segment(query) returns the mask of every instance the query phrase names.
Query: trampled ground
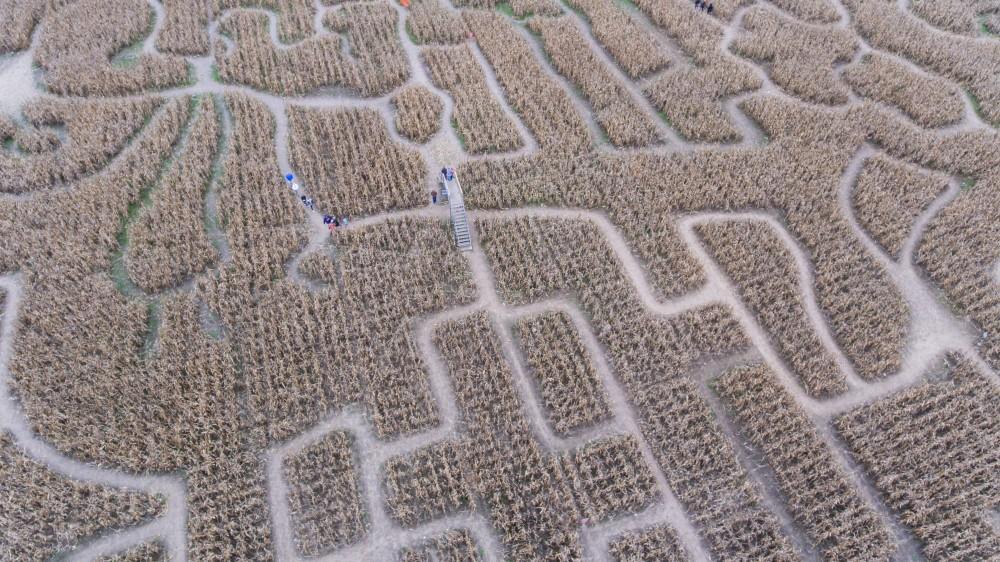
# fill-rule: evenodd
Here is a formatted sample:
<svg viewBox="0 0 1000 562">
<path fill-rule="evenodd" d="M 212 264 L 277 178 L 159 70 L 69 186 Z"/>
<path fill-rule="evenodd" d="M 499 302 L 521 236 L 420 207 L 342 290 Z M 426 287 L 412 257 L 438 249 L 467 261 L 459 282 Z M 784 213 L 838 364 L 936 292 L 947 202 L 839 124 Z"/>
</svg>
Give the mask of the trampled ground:
<svg viewBox="0 0 1000 562">
<path fill-rule="evenodd" d="M 408 5 L 352 0 L 0 0 L 0 560 L 321 560 L 325 561 L 612 560 L 982 560 L 1000 558 L 1000 124 L 1000 4 L 991 0 L 718 0 L 710 12 L 684 0 L 410 0 Z M 471 231 L 471 251 L 456 248 L 450 201 L 431 202 L 444 166 L 456 169 Z M 330 231 L 324 214 L 350 220 Z M 294 193 L 282 177 L 291 171 L 301 189 Z"/>
</svg>

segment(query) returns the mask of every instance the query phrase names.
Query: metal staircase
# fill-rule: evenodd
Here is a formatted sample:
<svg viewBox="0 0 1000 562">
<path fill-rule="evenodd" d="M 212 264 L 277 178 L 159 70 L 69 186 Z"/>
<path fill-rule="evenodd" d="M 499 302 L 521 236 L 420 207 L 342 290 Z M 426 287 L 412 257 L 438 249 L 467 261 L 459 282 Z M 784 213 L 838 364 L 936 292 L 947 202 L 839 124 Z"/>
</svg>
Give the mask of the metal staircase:
<svg viewBox="0 0 1000 562">
<path fill-rule="evenodd" d="M 445 186 L 447 194 L 456 245 L 462 251 L 472 251 L 471 233 L 467 213 L 465 208 L 463 194 L 456 175 L 450 180 L 445 180 Z"/>
</svg>

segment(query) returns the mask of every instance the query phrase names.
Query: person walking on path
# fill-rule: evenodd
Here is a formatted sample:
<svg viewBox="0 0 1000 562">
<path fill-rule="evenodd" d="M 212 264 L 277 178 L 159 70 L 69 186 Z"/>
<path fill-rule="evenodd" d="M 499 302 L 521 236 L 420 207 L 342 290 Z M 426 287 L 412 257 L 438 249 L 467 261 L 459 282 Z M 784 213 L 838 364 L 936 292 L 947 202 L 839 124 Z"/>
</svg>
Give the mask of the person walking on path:
<svg viewBox="0 0 1000 562">
<path fill-rule="evenodd" d="M 347 227 L 349 222 L 349 218 L 348 215 L 344 215 L 340 222 L 340 226 L 343 227 Z"/>
<path fill-rule="evenodd" d="M 437 203 L 438 195 L 436 190 L 432 190 L 431 194 L 432 200 L 432 204 L 436 205 Z"/>
</svg>

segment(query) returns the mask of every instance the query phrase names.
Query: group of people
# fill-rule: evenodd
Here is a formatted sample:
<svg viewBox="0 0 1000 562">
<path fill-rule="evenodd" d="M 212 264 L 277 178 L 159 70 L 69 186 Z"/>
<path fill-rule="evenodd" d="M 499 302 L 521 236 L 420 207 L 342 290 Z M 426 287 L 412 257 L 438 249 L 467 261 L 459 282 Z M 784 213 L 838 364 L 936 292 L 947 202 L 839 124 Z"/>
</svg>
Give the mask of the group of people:
<svg viewBox="0 0 1000 562">
<path fill-rule="evenodd" d="M 441 170 L 441 176 L 444 181 L 442 184 L 442 197 L 447 197 L 448 192 L 446 182 L 455 180 L 455 173 L 454 168 L 448 167 L 443 167 Z M 438 194 L 436 190 L 431 190 L 432 204 L 437 204 L 438 200 Z"/>
<path fill-rule="evenodd" d="M 334 232 L 337 227 L 344 227 L 348 226 L 349 221 L 349 217 L 346 215 L 339 219 L 337 216 L 325 215 L 323 217 L 323 222 L 328 228 L 331 234 Z"/>
<path fill-rule="evenodd" d="M 695 0 L 694 3 L 696 8 L 700 10 L 706 11 L 708 14 L 712 14 L 714 11 L 714 6 L 711 2 L 707 2 L 703 0 Z"/>
<path fill-rule="evenodd" d="M 328 228 L 331 234 L 334 232 L 337 227 L 347 227 L 350 218 L 346 215 L 339 219 L 336 215 L 323 215 L 323 222 Z M 300 185 L 294 181 L 294 174 L 286 174 L 285 179 L 294 194 L 298 195 L 300 189 Z M 298 196 L 300 201 L 307 209 L 315 210 L 315 204 L 313 199 L 305 195 Z"/>
</svg>

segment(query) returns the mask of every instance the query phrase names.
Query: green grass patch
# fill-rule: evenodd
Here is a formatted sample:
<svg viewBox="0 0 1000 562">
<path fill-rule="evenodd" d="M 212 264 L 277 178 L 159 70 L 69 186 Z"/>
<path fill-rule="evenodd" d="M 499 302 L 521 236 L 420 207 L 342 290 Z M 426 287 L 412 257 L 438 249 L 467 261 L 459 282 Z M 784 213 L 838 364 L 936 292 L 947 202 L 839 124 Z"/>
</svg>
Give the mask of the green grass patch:
<svg viewBox="0 0 1000 562">
<path fill-rule="evenodd" d="M 529 17 L 534 14 L 528 13 L 523 16 L 519 16 L 515 14 L 511 5 L 509 2 L 502 2 L 495 5 L 496 10 L 505 15 L 517 21 L 521 22 L 525 21 Z"/>
<path fill-rule="evenodd" d="M 996 38 L 1000 37 L 998 34 L 990 30 L 986 23 L 987 18 L 985 15 L 979 17 L 978 20 L 980 34 L 987 37 Z"/>
<path fill-rule="evenodd" d="M 215 82 L 222 83 L 223 81 L 219 73 L 219 70 L 217 65 L 213 63 L 211 67 L 211 74 L 212 78 Z"/>
<path fill-rule="evenodd" d="M 413 31 L 411 27 L 409 19 L 404 26 L 405 31 L 411 42 L 416 45 L 421 45 L 422 43 L 416 36 Z"/>
<path fill-rule="evenodd" d="M 971 189 L 977 184 L 977 178 L 967 177 L 962 179 L 960 183 L 960 189 L 965 190 Z"/>
<path fill-rule="evenodd" d="M 457 137 L 461 147 L 463 151 L 467 152 L 467 142 L 458 125 L 457 119 L 453 117 L 451 120 L 451 125 Z"/>
<path fill-rule="evenodd" d="M 973 109 L 977 116 L 988 123 L 991 122 L 983 115 L 982 108 L 980 102 L 976 96 L 968 89 L 966 89 L 965 92 L 969 99 Z"/>
<path fill-rule="evenodd" d="M 639 10 L 638 6 L 631 0 L 616 0 L 616 3 L 627 9 L 632 10 Z"/>
<path fill-rule="evenodd" d="M 142 42 L 129 47 L 115 55 L 112 61 L 113 68 L 126 69 L 133 67 L 137 64 L 140 54 L 141 56 Z"/>
<path fill-rule="evenodd" d="M 118 290 L 123 294 L 130 297 L 145 298 L 142 290 L 132 282 L 126 268 L 124 255 L 129 243 L 129 229 L 138 217 L 141 211 L 152 204 L 152 197 L 153 191 L 161 182 L 164 176 L 174 163 L 176 155 L 179 151 L 194 120 L 199 96 L 192 96 L 190 103 L 190 114 L 182 132 L 178 145 L 177 152 L 169 155 L 161 164 L 159 172 L 154 180 L 140 189 L 138 198 L 130 203 L 116 235 L 118 246 L 112 255 L 111 264 L 111 275 Z"/>
<path fill-rule="evenodd" d="M 13 138 L 8 138 L 3 141 L 3 148 L 6 150 L 13 150 L 15 145 L 15 142 Z"/>
<path fill-rule="evenodd" d="M 496 10 L 505 15 L 512 18 L 516 18 L 511 5 L 509 2 L 496 3 L 495 8 Z"/>
</svg>

